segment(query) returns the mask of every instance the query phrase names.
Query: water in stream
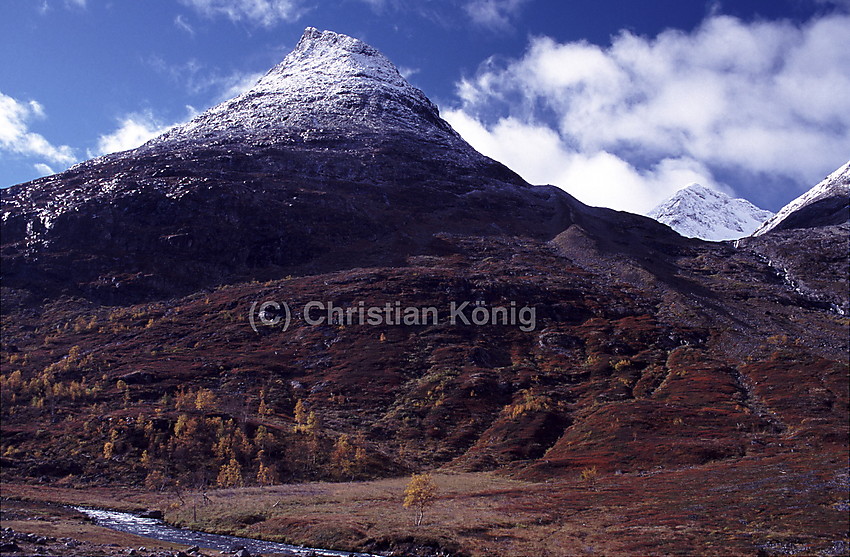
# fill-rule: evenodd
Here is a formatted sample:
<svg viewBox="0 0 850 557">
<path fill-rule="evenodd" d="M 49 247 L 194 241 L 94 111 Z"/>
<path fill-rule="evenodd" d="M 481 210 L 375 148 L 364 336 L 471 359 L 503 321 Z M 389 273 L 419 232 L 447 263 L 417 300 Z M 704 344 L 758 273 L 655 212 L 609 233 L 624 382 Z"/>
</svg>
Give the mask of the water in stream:
<svg viewBox="0 0 850 557">
<path fill-rule="evenodd" d="M 120 531 L 152 538 L 162 541 L 197 546 L 202 548 L 228 551 L 243 547 L 253 555 L 268 553 L 291 556 L 350 557 L 348 556 L 368 557 L 368 554 L 361 554 L 299 547 L 286 544 L 233 536 L 213 534 L 174 527 L 156 519 L 144 518 L 128 513 L 79 507 L 73 507 L 78 511 L 87 515 L 98 525 Z"/>
</svg>

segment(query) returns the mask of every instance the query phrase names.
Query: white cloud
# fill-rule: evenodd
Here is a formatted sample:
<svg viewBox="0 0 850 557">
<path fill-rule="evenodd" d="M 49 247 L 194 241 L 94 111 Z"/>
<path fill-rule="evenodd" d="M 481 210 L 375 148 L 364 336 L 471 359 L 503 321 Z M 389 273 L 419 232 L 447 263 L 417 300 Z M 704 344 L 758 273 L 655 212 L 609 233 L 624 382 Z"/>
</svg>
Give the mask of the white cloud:
<svg viewBox="0 0 850 557">
<path fill-rule="evenodd" d="M 517 172 L 529 183 L 558 185 L 585 203 L 596 206 L 606 206 L 616 209 L 643 212 L 650 210 L 662 200 L 676 192 L 681 186 L 694 182 L 722 191 L 730 191 L 724 185 L 716 182 L 704 166 L 691 158 L 666 158 L 646 169 L 638 170 L 622 159 L 606 151 L 580 152 L 574 151 L 554 129 L 541 124 L 529 124 L 512 117 L 503 118 L 493 126 L 487 127 L 461 110 L 448 110 L 443 115 L 461 135 L 483 154 L 500 161 Z"/>
<path fill-rule="evenodd" d="M 87 153 L 91 157 L 137 148 L 149 140 L 160 135 L 181 122 L 165 125 L 149 111 L 139 113 L 131 113 L 120 119 L 118 127 L 115 131 L 99 136 L 96 149 Z M 184 122 L 198 113 L 191 107 L 187 107 L 188 116 Z"/>
<path fill-rule="evenodd" d="M 195 29 L 191 26 L 183 15 L 177 15 L 174 21 L 174 25 L 179 29 L 185 32 L 191 36 L 195 36 Z"/>
<path fill-rule="evenodd" d="M 414 68 L 402 66 L 398 68 L 399 72 L 406 80 L 410 80 L 414 75 L 419 74 L 421 70 L 418 68 Z"/>
<path fill-rule="evenodd" d="M 282 21 L 296 21 L 306 10 L 301 0 L 179 0 L 185 5 L 193 8 L 207 17 L 225 16 L 234 22 L 243 21 L 266 27 L 271 27 Z"/>
<path fill-rule="evenodd" d="M 47 176 L 52 175 L 56 173 L 49 165 L 42 163 L 37 163 L 33 165 L 33 166 L 38 173 L 42 176 Z"/>
<path fill-rule="evenodd" d="M 221 91 L 217 97 L 217 102 L 221 102 L 232 98 L 252 88 L 259 80 L 263 76 L 265 72 L 248 73 L 238 72 L 222 76 L 213 76 L 209 77 L 201 84 L 197 84 L 201 90 L 210 88 Z"/>
<path fill-rule="evenodd" d="M 474 23 L 486 27 L 494 29 L 505 29 L 511 27 L 511 21 L 519 12 L 522 7 L 529 0 L 471 0 L 465 4 L 465 10 Z"/>
<path fill-rule="evenodd" d="M 0 150 L 28 157 L 37 157 L 62 166 L 68 166 L 76 162 L 72 147 L 65 145 L 54 145 L 41 135 L 29 130 L 29 121 L 45 117 L 45 110 L 38 102 L 31 100 L 26 102 L 17 100 L 0 92 Z"/>
<path fill-rule="evenodd" d="M 525 55 L 498 68 L 491 60 L 474 76 L 457 84 L 462 107 L 446 115 L 474 146 L 504 162 L 533 181 L 556 183 L 587 202 L 644 212 L 690 180 L 720 189 L 724 187 L 713 177 L 720 172 L 792 180 L 806 187 L 847 160 L 850 143 L 850 17 L 830 14 L 797 27 L 787 22 L 744 22 L 728 16 L 712 16 L 691 33 L 669 30 L 651 39 L 623 32 L 605 48 L 581 42 L 559 43 L 544 37 L 533 39 Z M 748 184 L 735 184 L 738 193 L 747 193 Z M 522 142 L 534 140 L 535 150 Z"/>
<path fill-rule="evenodd" d="M 127 115 L 121 120 L 117 129 L 111 133 L 102 135 L 98 138 L 96 151 L 89 154 L 93 156 L 128 150 L 139 146 L 167 130 L 171 126 L 166 126 L 154 118 L 152 114 L 148 112 Z"/>
</svg>

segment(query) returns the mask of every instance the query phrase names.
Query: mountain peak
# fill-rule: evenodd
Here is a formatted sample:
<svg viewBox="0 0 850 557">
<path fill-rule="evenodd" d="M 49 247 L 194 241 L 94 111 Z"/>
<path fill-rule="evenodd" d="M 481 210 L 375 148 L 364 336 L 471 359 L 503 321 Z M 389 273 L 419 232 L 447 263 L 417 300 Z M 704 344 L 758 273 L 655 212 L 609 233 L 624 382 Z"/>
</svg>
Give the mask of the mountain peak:
<svg viewBox="0 0 850 557">
<path fill-rule="evenodd" d="M 329 85 L 328 80 L 336 84 L 350 80 L 373 80 L 389 86 L 404 89 L 411 89 L 407 93 L 414 94 L 415 89 L 407 83 L 393 63 L 375 48 L 355 38 L 331 31 L 322 31 L 312 27 L 308 27 L 291 53 L 279 64 L 270 70 L 250 91 L 255 92 L 287 92 L 295 86 L 314 85 Z"/>
<path fill-rule="evenodd" d="M 686 195 L 695 196 L 702 198 L 709 198 L 725 200 L 732 199 L 730 196 L 698 183 L 694 182 L 682 188 L 675 193 L 673 197 L 681 197 Z"/>
<path fill-rule="evenodd" d="M 692 183 L 676 192 L 673 196 L 649 212 L 647 216 L 666 224 L 684 236 L 699 238 L 712 241 L 732 240 L 747 236 L 763 222 L 774 214 L 769 211 L 763 210 L 744 199 L 735 199 L 727 195 L 697 183 Z"/>
<path fill-rule="evenodd" d="M 686 191 L 691 192 L 703 193 L 707 192 L 716 193 L 715 191 L 710 188 L 706 187 L 701 184 L 694 182 L 680 189 L 677 193 Z"/>
<path fill-rule="evenodd" d="M 440 117 L 438 109 L 422 91 L 409 84 L 391 61 L 378 50 L 359 40 L 339 33 L 308 27 L 294 49 L 247 91 L 206 111 L 191 121 L 175 128 L 151 142 L 152 146 L 167 142 L 200 140 L 207 143 L 220 137 L 229 140 L 235 137 L 256 142 L 299 143 L 317 139 L 325 140 L 362 135 L 385 135 L 400 132 L 412 133 L 420 138 L 448 143 L 462 142 L 459 135 Z"/>
</svg>

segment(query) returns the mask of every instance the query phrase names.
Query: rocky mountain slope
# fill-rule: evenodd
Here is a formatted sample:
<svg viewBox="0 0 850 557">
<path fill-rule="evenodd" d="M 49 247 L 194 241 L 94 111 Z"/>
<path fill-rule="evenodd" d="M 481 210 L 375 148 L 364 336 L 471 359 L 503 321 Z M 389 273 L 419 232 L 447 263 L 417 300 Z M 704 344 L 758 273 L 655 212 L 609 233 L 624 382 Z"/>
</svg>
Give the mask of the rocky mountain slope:
<svg viewBox="0 0 850 557">
<path fill-rule="evenodd" d="M 156 490 L 257 485 L 313 479 L 343 480 L 377 478 L 433 468 L 496 473 L 535 482 L 555 478 L 579 481 L 580 474 L 625 475 L 628 484 L 648 491 L 658 470 L 697 470 L 671 479 L 677 498 L 704 466 L 720 478 L 725 470 L 747 470 L 748 482 L 769 482 L 784 462 L 807 463 L 798 491 L 838 503 L 817 510 L 825 529 L 790 519 L 782 494 L 760 497 L 758 523 L 735 526 L 735 545 L 753 551 L 789 540 L 826 552 L 842 514 L 848 431 L 848 294 L 829 277 L 847 277 L 846 225 L 816 227 L 803 234 L 779 230 L 733 244 L 687 239 L 649 218 L 584 206 L 559 189 L 529 185 L 504 166 L 475 152 L 440 118 L 435 107 L 371 47 L 343 35 L 308 29 L 294 51 L 251 90 L 137 149 L 89 161 L 62 173 L 2 191 L 2 479 L 80 486 L 134 485 Z M 435 321 L 345 321 L 371 308 L 435 308 Z M 467 315 L 522 308 L 535 316 L 525 327 L 501 320 L 451 322 L 453 304 L 465 304 Z M 549 497 L 528 502 L 554 526 L 569 527 L 569 517 L 551 515 Z M 309 302 L 338 306 L 342 312 L 316 324 Z M 492 524 L 466 528 L 472 534 L 501 540 Z M 659 535 L 642 527 L 635 539 L 651 548 Z M 260 315 L 255 309 L 266 300 L 281 308 Z M 731 509 L 744 496 L 723 491 Z M 500 506 L 498 492 L 481 499 Z M 658 516 L 653 523 L 682 519 Z"/>
<path fill-rule="evenodd" d="M 838 225 L 850 221 L 850 160 L 808 191 L 785 206 L 774 216 L 765 222 L 754 232 L 753 236 L 760 236 L 772 230 L 778 230 L 800 228 L 809 228 L 821 226 Z"/>
<path fill-rule="evenodd" d="M 435 106 L 419 91 L 407 84 L 385 57 L 362 42 L 334 33 L 308 29 L 293 52 L 250 90 L 137 149 L 84 162 L 63 173 L 2 190 L 4 285 L 50 296 L 60 292 L 106 300 L 136 300 L 191 292 L 199 288 L 234 281 L 379 264 L 399 264 L 408 253 L 442 253 L 444 247 L 433 233 L 518 234 L 550 239 L 573 221 L 573 211 L 586 209 L 556 187 L 531 187 L 510 170 L 474 151 L 440 118 Z"/>
<path fill-rule="evenodd" d="M 850 248 L 850 161 L 800 197 L 789 203 L 755 232 L 752 237 L 740 240 L 739 246 L 754 250 L 769 264 L 789 287 L 819 301 L 828 309 L 842 315 L 850 314 L 847 294 L 850 289 L 850 274 L 844 262 Z"/>
<path fill-rule="evenodd" d="M 725 194 L 694 183 L 676 192 L 673 196 L 650 211 L 647 216 L 669 226 L 683 236 L 713 241 L 734 240 L 748 236 L 774 214 L 769 211 L 760 209 L 744 199 L 735 199 Z"/>
</svg>

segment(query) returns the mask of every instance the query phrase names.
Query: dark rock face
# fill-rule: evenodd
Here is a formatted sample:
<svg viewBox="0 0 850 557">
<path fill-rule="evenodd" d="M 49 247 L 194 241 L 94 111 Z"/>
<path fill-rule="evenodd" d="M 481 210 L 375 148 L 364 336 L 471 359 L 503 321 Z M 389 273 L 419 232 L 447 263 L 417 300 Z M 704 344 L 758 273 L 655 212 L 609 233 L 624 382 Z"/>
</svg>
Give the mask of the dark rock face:
<svg viewBox="0 0 850 557">
<path fill-rule="evenodd" d="M 775 270 L 777 276 L 791 289 L 808 298 L 814 304 L 843 315 L 850 314 L 848 295 L 850 291 L 850 276 L 848 272 L 848 255 L 850 251 L 850 223 L 846 222 L 834 225 L 816 226 L 810 221 L 806 227 L 785 226 L 786 221 L 797 222 L 798 213 L 794 213 L 768 234 L 742 240 L 740 245 L 757 253 Z M 813 215 L 821 201 L 802 209 L 799 213 Z M 818 213 L 822 218 L 825 213 Z"/>
<path fill-rule="evenodd" d="M 157 519 L 161 520 L 164 516 L 162 511 L 158 510 L 148 510 L 143 512 L 142 512 L 137 515 L 141 518 Z"/>
<path fill-rule="evenodd" d="M 797 210 L 781 221 L 773 230 L 785 230 L 807 228 L 814 228 L 842 224 L 850 222 L 850 197 L 837 195 L 817 200 Z"/>
<path fill-rule="evenodd" d="M 418 170 L 416 161 L 390 154 L 372 158 L 383 172 L 406 172 L 410 183 L 392 182 L 384 177 L 358 183 L 331 176 L 319 180 L 274 168 L 283 166 L 280 156 L 264 158 L 242 171 L 209 171 L 213 166 L 247 158 L 243 155 L 211 156 L 206 152 L 204 157 L 175 162 L 169 154 L 144 162 L 145 170 L 121 172 L 127 162 L 122 159 L 99 164 L 93 171 L 70 171 L 53 183 L 30 184 L 5 192 L 4 196 L 26 196 L 32 187 L 47 198 L 61 196 L 68 184 L 80 180 L 82 187 L 71 194 L 70 208 L 44 217 L 39 215 L 38 201 L 30 201 L 26 209 L 12 209 L 4 225 L 4 281 L 11 287 L 35 286 L 52 293 L 60 284 L 76 293 L 103 299 L 139 299 L 192 291 L 202 287 L 241 279 L 266 278 L 380 264 L 397 265 L 408 254 L 441 252 L 440 242 L 432 236 L 437 232 L 484 234 L 527 234 L 539 237 L 553 236 L 570 222 L 570 206 L 564 195 L 553 188 L 517 187 L 512 173 L 494 163 L 482 169 L 483 178 L 467 168 L 454 179 L 434 180 L 439 165 L 434 163 L 430 179 L 426 160 Z M 133 177 L 113 192 L 87 195 L 102 179 L 125 175 Z M 314 152 L 286 156 L 297 169 L 317 163 Z M 184 178 L 151 176 L 164 167 Z M 358 155 L 342 155 L 353 168 L 362 164 Z M 183 187 L 179 198 L 168 194 L 177 181 Z M 206 176 L 189 176 L 204 167 Z M 49 218 L 49 228 L 42 223 Z"/>
</svg>

